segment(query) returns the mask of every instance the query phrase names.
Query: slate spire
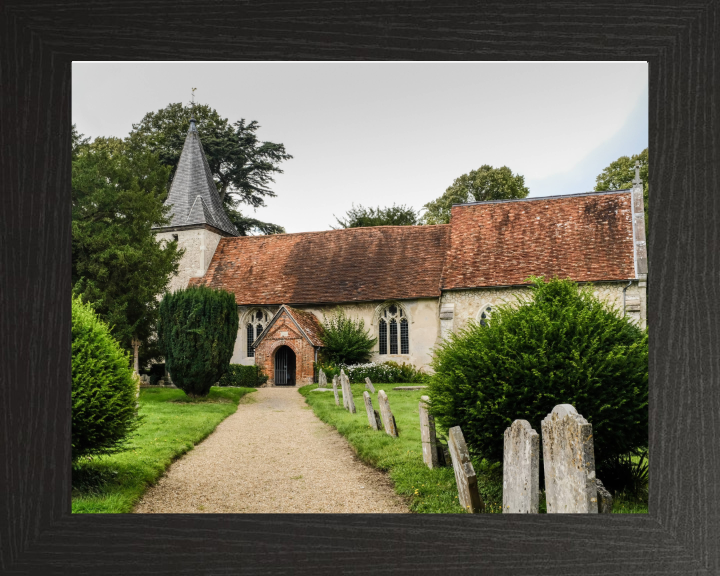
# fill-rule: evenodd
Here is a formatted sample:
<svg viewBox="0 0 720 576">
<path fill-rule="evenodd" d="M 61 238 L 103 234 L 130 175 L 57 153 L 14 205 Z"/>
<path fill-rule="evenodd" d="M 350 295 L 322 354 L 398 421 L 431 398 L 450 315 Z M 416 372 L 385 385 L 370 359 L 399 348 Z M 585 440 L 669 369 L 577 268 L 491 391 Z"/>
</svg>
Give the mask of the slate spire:
<svg viewBox="0 0 720 576">
<path fill-rule="evenodd" d="M 208 224 L 232 236 L 239 236 L 238 231 L 225 213 L 206 158 L 199 136 L 196 125 L 196 121 L 193 116 L 190 121 L 190 126 L 165 205 L 172 205 L 170 216 L 170 227 Z"/>
</svg>

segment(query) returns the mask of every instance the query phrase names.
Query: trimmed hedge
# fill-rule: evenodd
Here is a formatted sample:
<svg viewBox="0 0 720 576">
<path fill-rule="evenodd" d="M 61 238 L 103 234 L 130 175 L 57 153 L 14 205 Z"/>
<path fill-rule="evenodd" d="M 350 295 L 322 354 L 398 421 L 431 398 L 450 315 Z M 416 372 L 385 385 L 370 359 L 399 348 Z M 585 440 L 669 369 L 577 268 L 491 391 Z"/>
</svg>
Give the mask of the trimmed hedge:
<svg viewBox="0 0 720 576">
<path fill-rule="evenodd" d="M 261 386 L 267 382 L 269 377 L 264 374 L 260 366 L 254 365 L 229 364 L 229 370 L 219 379 L 218 386 L 253 387 L 257 387 Z"/>
<path fill-rule="evenodd" d="M 228 370 L 238 330 L 239 319 L 234 295 L 227 291 L 198 286 L 165 294 L 160 306 L 160 319 L 158 327 L 159 345 L 165 357 L 167 369 L 174 384 L 189 396 L 206 396 L 212 387 Z"/>
<path fill-rule="evenodd" d="M 518 302 L 519 306 L 497 306 L 487 327 L 473 322 L 439 346 L 431 363 L 435 371 L 428 390 L 431 401 L 431 411 L 440 425 L 446 428 L 460 425 L 471 452 L 495 462 L 502 461 L 504 431 L 515 419 L 526 419 L 539 434 L 542 420 L 559 404 L 571 404 L 592 424 L 597 469 L 601 470 L 605 461 L 648 445 L 648 333 L 593 296 L 590 288 L 582 289 L 569 280 L 532 278 L 531 297 Z"/>
<path fill-rule="evenodd" d="M 126 441 L 139 424 L 136 409 L 136 398 L 138 383 L 133 375 L 130 357 L 112 336 L 106 324 L 100 320 L 91 307 L 81 301 L 79 297 L 72 297 L 71 319 L 72 429 L 72 458 L 73 462 L 84 456 L 108 455 L 124 450 Z"/>
</svg>

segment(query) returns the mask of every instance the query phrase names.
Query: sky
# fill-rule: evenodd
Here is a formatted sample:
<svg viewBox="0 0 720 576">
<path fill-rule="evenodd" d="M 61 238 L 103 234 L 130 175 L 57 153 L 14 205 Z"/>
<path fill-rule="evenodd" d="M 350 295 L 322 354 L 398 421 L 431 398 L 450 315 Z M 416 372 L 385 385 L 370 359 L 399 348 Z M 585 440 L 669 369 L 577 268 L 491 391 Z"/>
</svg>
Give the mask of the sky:
<svg viewBox="0 0 720 576">
<path fill-rule="evenodd" d="M 441 196 L 454 179 L 485 164 L 509 167 L 514 173 L 523 175 L 531 197 L 558 195 L 592 191 L 598 174 L 613 160 L 641 152 L 648 144 L 648 70 L 646 62 L 550 63 L 467 62 L 457 63 L 399 62 L 395 63 L 211 62 L 74 62 L 72 69 L 72 121 L 84 136 L 125 137 L 147 112 L 156 111 L 174 102 L 190 102 L 193 87 L 197 103 L 208 104 L 233 123 L 242 118 L 259 122 L 258 139 L 283 144 L 293 159 L 283 162 L 272 189 L 278 194 L 259 209 L 243 208 L 248 216 L 283 226 L 288 233 L 325 230 L 338 226 L 334 216 L 343 217 L 352 205 L 377 206 L 407 205 L 416 209 Z"/>
</svg>

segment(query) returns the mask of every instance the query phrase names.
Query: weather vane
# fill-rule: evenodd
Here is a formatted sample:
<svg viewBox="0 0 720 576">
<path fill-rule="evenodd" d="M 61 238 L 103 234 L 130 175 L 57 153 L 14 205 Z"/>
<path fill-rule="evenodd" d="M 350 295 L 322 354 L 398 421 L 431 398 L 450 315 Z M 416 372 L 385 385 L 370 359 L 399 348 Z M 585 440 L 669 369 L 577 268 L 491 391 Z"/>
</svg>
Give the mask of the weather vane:
<svg viewBox="0 0 720 576">
<path fill-rule="evenodd" d="M 197 88 L 192 88 L 192 104 L 194 107 L 194 92 L 195 92 Z"/>
</svg>

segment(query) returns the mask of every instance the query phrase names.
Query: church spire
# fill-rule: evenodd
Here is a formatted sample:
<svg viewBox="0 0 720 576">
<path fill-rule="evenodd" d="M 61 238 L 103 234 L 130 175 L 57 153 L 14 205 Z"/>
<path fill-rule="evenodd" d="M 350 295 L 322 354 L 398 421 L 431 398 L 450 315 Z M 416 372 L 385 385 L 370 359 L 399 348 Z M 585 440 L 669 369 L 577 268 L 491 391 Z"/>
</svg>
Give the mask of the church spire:
<svg viewBox="0 0 720 576">
<path fill-rule="evenodd" d="M 193 115 L 183 148 L 165 204 L 172 206 L 170 216 L 170 227 L 184 227 L 209 225 L 229 235 L 238 236 L 238 231 L 225 213 L 200 140 L 195 119 Z"/>
</svg>

